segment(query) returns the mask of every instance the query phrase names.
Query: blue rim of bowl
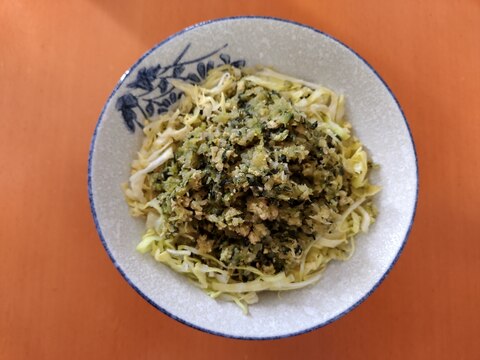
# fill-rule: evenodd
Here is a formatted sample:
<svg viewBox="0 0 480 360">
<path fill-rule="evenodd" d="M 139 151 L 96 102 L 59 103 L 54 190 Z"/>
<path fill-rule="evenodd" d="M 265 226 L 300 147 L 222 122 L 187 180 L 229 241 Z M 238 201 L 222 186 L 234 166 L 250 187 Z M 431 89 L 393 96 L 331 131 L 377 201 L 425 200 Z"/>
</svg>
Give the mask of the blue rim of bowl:
<svg viewBox="0 0 480 360">
<path fill-rule="evenodd" d="M 219 18 L 198 23 L 184 29 L 172 35 L 156 45 L 149 50 L 143 55 L 123 74 L 110 95 L 101 112 L 94 131 L 89 151 L 88 168 L 88 193 L 91 210 L 96 228 L 103 246 L 112 262 L 121 275 L 136 292 L 153 307 L 179 322 L 198 330 L 211 334 L 228 338 L 247 340 L 272 340 L 286 338 L 307 333 L 325 326 L 339 319 L 356 308 L 370 296 L 386 278 L 396 263 L 404 248 L 412 228 L 417 208 L 419 187 L 419 177 L 417 152 L 409 124 L 399 103 L 394 94 L 387 84 L 374 68 L 360 55 L 347 45 L 328 34 L 313 27 L 290 20 L 266 16 L 234 16 L 232 17 Z M 354 304 L 339 314 L 317 325 L 303 330 L 281 335 L 256 337 L 252 336 L 240 336 L 223 333 L 201 327 L 178 317 L 154 302 L 145 294 L 131 281 L 115 259 L 110 251 L 103 235 L 101 229 L 96 213 L 92 189 L 92 160 L 95 146 L 97 131 L 102 121 L 105 111 L 114 95 L 125 80 L 128 74 L 134 70 L 149 55 L 158 48 L 180 35 L 200 27 L 214 23 L 241 19 L 260 19 L 271 20 L 291 24 L 311 30 L 332 40 L 348 50 L 365 64 L 376 76 L 386 88 L 394 100 L 403 118 L 408 131 L 415 158 L 416 182 L 417 183 L 414 204 L 410 223 L 401 246 L 392 262 L 387 270 L 372 288 Z"/>
</svg>

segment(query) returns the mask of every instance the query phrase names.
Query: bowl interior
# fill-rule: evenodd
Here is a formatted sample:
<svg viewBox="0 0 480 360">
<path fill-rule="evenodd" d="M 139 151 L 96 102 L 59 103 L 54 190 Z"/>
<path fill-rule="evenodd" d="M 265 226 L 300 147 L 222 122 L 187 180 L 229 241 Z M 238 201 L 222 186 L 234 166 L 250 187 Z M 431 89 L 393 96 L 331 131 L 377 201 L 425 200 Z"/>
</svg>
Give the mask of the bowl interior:
<svg viewBox="0 0 480 360">
<path fill-rule="evenodd" d="M 174 35 L 147 53 L 124 75 L 109 99 L 100 117 L 92 143 L 89 167 L 89 190 L 93 214 L 101 238 L 116 266 L 133 287 L 152 304 L 177 319 L 195 327 L 221 335 L 245 338 L 272 338 L 297 334 L 329 323 L 359 304 L 376 286 L 394 263 L 408 235 L 416 205 L 417 173 L 415 152 L 407 124 L 394 97 L 375 72 L 355 53 L 335 40 L 313 29 L 297 24 L 276 19 L 248 17 L 227 19 L 201 24 Z M 307 288 L 290 292 L 260 294 L 260 303 L 250 306 L 251 315 L 246 316 L 232 303 L 218 302 L 210 298 L 179 275 L 145 255 L 138 254 L 134 248 L 144 232 L 144 220 L 130 218 L 120 185 L 128 179 L 130 164 L 142 141 L 142 133 L 138 124 L 145 117 L 163 111 L 176 96 L 167 82 L 173 75 L 197 82 L 209 67 L 227 63 L 244 64 L 248 66 L 266 65 L 293 76 L 324 85 L 346 95 L 348 120 L 352 123 L 355 133 L 367 147 L 373 160 L 381 166 L 372 175 L 372 182 L 383 186 L 376 200 L 380 215 L 369 233 L 358 237 L 355 255 L 349 261 L 330 264 L 320 282 Z"/>
</svg>

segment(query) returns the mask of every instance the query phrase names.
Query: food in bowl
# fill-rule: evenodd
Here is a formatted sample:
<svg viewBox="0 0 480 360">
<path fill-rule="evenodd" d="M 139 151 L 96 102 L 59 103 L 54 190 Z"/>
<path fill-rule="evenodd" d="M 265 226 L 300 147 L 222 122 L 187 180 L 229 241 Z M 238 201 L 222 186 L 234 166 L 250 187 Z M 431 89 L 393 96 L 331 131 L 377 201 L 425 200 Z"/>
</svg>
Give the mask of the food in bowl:
<svg viewBox="0 0 480 360">
<path fill-rule="evenodd" d="M 142 253 L 150 253 L 155 259 L 187 277 L 214 298 L 236 302 L 247 314 L 249 305 L 258 301 L 257 292 L 299 289 L 318 281 L 330 260 L 348 260 L 354 252 L 355 236 L 360 232 L 366 232 L 378 214 L 371 198 L 381 189 L 368 181 L 369 170 L 373 167 L 361 142 L 352 134 L 351 126 L 344 118 L 345 98 L 329 89 L 261 67 L 239 69 L 228 64 L 211 70 L 201 84 L 196 85 L 172 79 L 172 84 L 183 92 L 180 100 L 166 113 L 151 121 L 147 120 L 143 129 L 145 137 L 137 159 L 133 161 L 131 178 L 124 186 L 126 198 L 133 216 L 145 216 L 147 229 L 136 249 Z"/>
</svg>

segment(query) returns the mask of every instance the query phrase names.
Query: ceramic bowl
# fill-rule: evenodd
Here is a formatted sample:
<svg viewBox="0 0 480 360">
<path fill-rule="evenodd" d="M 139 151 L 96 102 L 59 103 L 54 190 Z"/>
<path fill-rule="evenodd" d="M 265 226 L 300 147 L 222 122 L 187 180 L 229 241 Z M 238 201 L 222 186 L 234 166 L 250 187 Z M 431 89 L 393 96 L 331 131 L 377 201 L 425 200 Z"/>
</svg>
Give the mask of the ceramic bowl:
<svg viewBox="0 0 480 360">
<path fill-rule="evenodd" d="M 181 322 L 209 333 L 244 339 L 270 339 L 300 334 L 328 324 L 352 310 L 370 295 L 390 271 L 405 244 L 413 219 L 416 206 L 418 182 L 416 155 L 412 138 L 404 115 L 392 92 L 372 67 L 350 48 L 326 34 L 307 26 L 280 19 L 260 17 L 238 17 L 209 21 L 192 26 L 168 38 L 144 54 L 121 78 L 103 108 L 92 139 L 88 170 L 88 187 L 92 213 L 101 241 L 115 266 L 130 285 L 149 303 L 164 313 Z M 279 293 L 271 292 L 261 293 L 259 303 L 250 307 L 250 315 L 244 315 L 235 304 L 211 299 L 181 276 L 146 255 L 137 254 L 135 247 L 144 232 L 144 221 L 130 217 L 120 185 L 129 178 L 130 164 L 142 141 L 141 122 L 165 111 L 179 97 L 168 81 L 175 77 L 192 82 L 200 82 L 209 69 L 226 63 L 241 66 L 266 65 L 293 76 L 326 86 L 346 96 L 348 117 L 356 134 L 368 149 L 374 162 L 381 166 L 373 175 L 372 182 L 381 185 L 382 191 L 376 198 L 379 216 L 369 233 L 358 237 L 355 255 L 348 261 L 331 263 L 318 283 L 300 290 Z"/>
</svg>

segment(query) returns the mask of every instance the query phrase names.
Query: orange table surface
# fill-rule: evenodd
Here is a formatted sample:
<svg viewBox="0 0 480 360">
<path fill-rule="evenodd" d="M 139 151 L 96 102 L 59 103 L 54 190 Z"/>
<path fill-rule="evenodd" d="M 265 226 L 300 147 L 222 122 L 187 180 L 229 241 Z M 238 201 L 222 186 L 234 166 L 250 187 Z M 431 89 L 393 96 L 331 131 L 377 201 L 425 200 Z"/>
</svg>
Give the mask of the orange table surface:
<svg viewBox="0 0 480 360">
<path fill-rule="evenodd" d="M 7 1 L 0 1 L 0 111 L 1 115 L 0 166 L 0 359 L 253 359 L 480 359 L 480 307 L 480 0 L 327 1 L 167 1 L 141 0 Z M 91 216 L 87 194 L 87 159 L 92 133 L 103 105 L 121 74 L 145 51 L 174 32 L 206 19 L 245 14 L 268 15 L 305 23 L 333 35 L 360 53 L 384 78 L 398 98 L 410 124 L 417 148 L 420 172 L 420 192 L 416 219 L 406 248 L 387 280 L 363 304 L 345 317 L 321 329 L 292 338 L 269 341 L 232 340 L 203 333 L 176 322 L 147 304 L 123 279 L 114 268 L 100 242 Z"/>
</svg>

